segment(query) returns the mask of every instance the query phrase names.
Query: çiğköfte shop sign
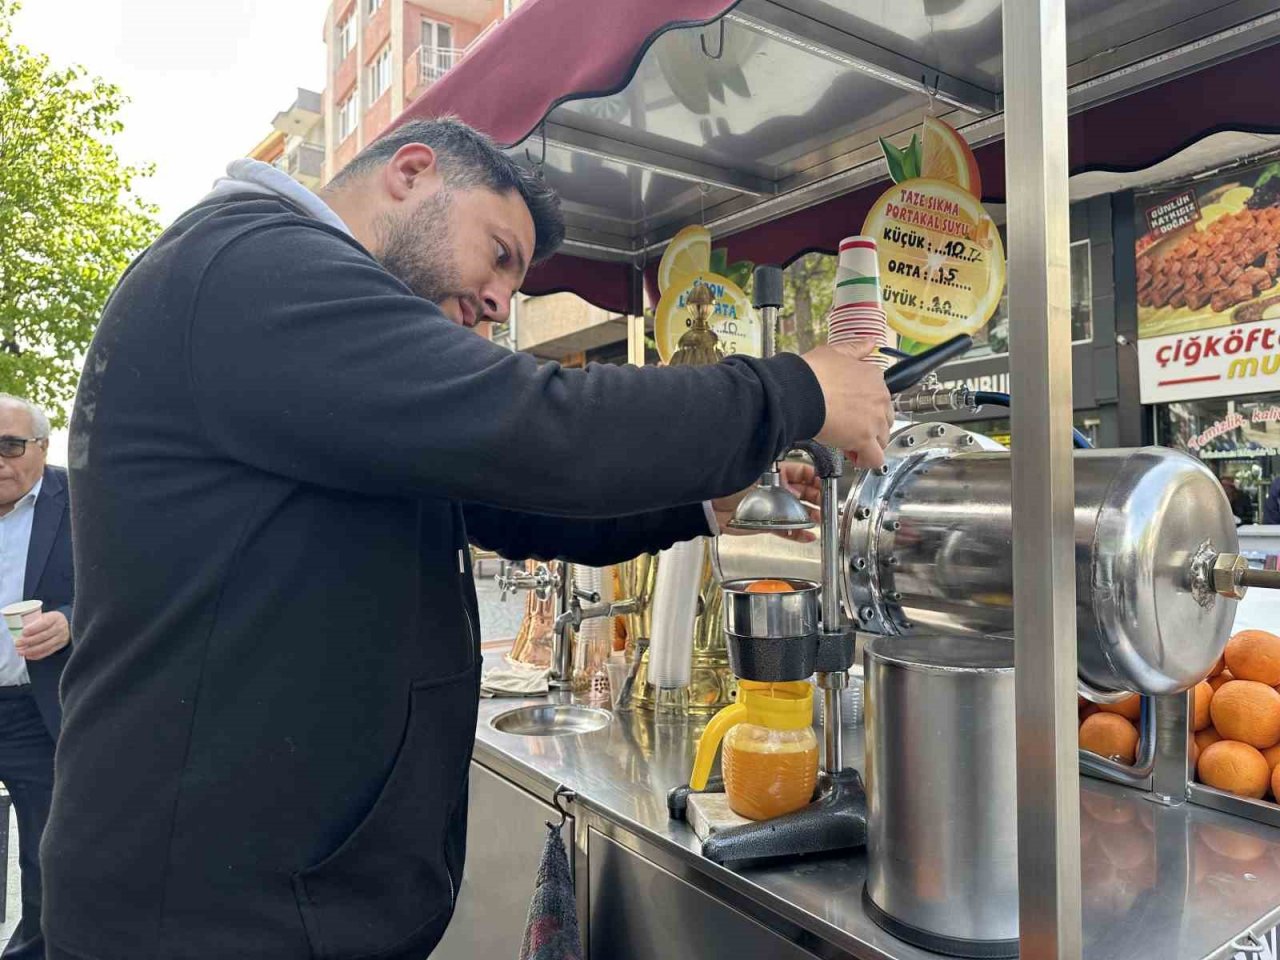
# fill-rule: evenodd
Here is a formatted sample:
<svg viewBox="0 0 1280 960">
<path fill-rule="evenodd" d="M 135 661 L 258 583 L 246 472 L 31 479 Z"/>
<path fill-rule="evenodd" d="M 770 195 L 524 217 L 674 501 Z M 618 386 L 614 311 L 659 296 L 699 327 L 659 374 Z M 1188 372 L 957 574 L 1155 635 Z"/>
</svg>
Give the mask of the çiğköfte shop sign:
<svg viewBox="0 0 1280 960">
<path fill-rule="evenodd" d="M 1265 161 L 1235 168 L 1231 172 L 1160 192 L 1136 195 L 1136 265 L 1140 371 L 1142 403 L 1280 391 L 1280 157 Z"/>
</svg>

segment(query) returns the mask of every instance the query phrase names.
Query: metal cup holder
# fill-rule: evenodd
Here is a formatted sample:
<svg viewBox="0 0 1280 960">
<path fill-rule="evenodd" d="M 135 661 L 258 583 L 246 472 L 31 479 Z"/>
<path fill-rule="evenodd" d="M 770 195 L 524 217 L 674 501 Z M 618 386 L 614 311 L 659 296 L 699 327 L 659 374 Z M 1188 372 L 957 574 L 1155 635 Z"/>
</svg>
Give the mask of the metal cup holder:
<svg viewBox="0 0 1280 960">
<path fill-rule="evenodd" d="M 795 589 L 784 593 L 749 593 L 748 589 L 755 579 L 730 580 L 723 584 L 724 610 L 724 632 L 731 668 L 737 677 L 761 681 L 785 681 L 806 679 L 814 673 L 818 644 L 819 622 L 819 585 L 811 581 L 791 578 L 770 578 L 782 580 Z"/>
</svg>

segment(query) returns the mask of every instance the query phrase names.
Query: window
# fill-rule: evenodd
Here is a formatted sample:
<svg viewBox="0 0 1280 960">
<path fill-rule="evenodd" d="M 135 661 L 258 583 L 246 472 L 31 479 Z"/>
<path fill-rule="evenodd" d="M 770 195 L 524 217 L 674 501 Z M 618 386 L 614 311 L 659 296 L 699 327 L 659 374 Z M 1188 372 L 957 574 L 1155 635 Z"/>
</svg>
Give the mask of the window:
<svg viewBox="0 0 1280 960">
<path fill-rule="evenodd" d="M 367 0 L 366 7 L 367 16 L 372 17 L 378 10 L 382 6 L 383 0 Z"/>
<path fill-rule="evenodd" d="M 449 24 L 423 19 L 421 23 L 421 81 L 429 83 L 435 81 L 454 65 L 455 58 L 452 37 L 452 28 Z"/>
<path fill-rule="evenodd" d="M 338 142 L 341 143 L 355 131 L 359 121 L 359 100 L 357 95 L 358 91 L 354 90 L 338 107 Z"/>
<path fill-rule="evenodd" d="M 355 46 L 356 38 L 354 16 L 349 15 L 336 27 L 336 46 L 338 53 L 337 59 L 340 64 Z"/>
<path fill-rule="evenodd" d="M 372 105 L 384 94 L 391 84 L 391 51 L 390 44 L 386 44 L 368 68 L 368 104 Z"/>
<path fill-rule="evenodd" d="M 1092 302 L 1091 251 L 1089 239 L 1072 242 L 1070 248 L 1071 310 L 1071 330 L 1073 343 L 1086 343 L 1092 341 Z M 985 328 L 975 335 L 975 349 L 969 352 L 969 358 L 987 353 L 1004 354 L 1008 352 L 1009 321 L 1008 308 L 1008 283 L 996 311 Z M 1001 227 L 1002 240 L 1005 228 Z"/>
</svg>

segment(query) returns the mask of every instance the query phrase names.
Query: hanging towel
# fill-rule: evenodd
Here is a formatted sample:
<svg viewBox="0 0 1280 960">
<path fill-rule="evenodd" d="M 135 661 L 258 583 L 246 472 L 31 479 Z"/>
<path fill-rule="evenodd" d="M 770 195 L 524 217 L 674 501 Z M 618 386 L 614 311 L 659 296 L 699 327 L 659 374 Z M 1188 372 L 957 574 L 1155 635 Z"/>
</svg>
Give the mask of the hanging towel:
<svg viewBox="0 0 1280 960">
<path fill-rule="evenodd" d="M 576 908 L 575 892 L 560 827 L 548 822 L 548 834 L 537 876 L 535 889 L 530 905 L 525 934 L 518 960 L 582 960 L 583 955 Z"/>
</svg>

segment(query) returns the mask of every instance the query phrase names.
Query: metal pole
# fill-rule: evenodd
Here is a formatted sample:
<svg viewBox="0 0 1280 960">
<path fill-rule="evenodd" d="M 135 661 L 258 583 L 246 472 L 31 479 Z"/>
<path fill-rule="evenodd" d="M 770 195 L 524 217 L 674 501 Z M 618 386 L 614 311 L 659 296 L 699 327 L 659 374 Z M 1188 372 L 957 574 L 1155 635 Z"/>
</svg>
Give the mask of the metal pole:
<svg viewBox="0 0 1280 960">
<path fill-rule="evenodd" d="M 1012 501 L 1018 518 L 1013 541 L 1014 569 L 1020 955 L 1038 960 L 1075 960 L 1081 956 L 1081 902 L 1074 589 L 1072 428 L 1065 15 L 1064 0 L 1003 0 L 1003 60 L 1009 263 L 1010 361 L 1012 395 Z"/>
</svg>

